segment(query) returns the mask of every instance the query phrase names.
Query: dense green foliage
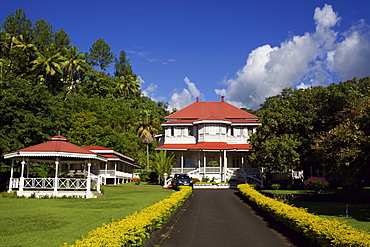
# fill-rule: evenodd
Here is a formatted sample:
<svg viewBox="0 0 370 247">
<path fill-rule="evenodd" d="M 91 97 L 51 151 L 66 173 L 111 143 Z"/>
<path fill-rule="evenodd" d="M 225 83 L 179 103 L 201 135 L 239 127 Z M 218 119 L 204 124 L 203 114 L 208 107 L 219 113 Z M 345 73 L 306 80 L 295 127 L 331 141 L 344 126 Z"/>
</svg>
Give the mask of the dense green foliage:
<svg viewBox="0 0 370 247">
<path fill-rule="evenodd" d="M 144 166 L 146 162 L 147 153 L 153 153 L 156 144 L 152 135 L 150 142 L 142 140 L 138 134 L 139 128 L 145 126 L 146 129 L 155 129 L 156 132 L 151 131 L 149 135 L 161 132 L 161 124 L 163 117 L 169 114 L 164 103 L 156 103 L 141 94 L 139 79 L 134 73 L 123 49 L 117 58 L 110 50 L 110 46 L 101 38 L 94 42 L 88 52 L 84 54 L 77 47 L 70 44 L 71 40 L 66 32 L 62 29 L 54 31 L 51 24 L 43 19 L 37 20 L 33 23 L 27 18 L 24 10 L 20 9 L 6 17 L 0 30 L 0 150 L 1 156 L 8 152 L 47 141 L 48 137 L 60 134 L 71 139 L 72 143 L 83 146 L 90 145 L 99 145 L 110 148 L 136 159 Z M 113 75 L 109 75 L 105 71 L 111 63 L 115 70 Z"/>
<path fill-rule="evenodd" d="M 249 160 L 253 165 L 266 168 L 270 171 L 282 171 L 291 169 L 304 170 L 306 176 L 319 176 L 326 177 L 331 174 L 339 174 L 347 178 L 347 183 L 352 186 L 358 186 L 361 181 L 369 181 L 368 175 L 370 171 L 370 76 L 359 80 L 355 79 L 325 87 L 319 86 L 306 89 L 299 89 L 293 90 L 289 88 L 283 90 L 281 94 L 268 98 L 255 115 L 260 116 L 263 124 L 251 138 L 255 151 L 249 156 Z"/>
</svg>

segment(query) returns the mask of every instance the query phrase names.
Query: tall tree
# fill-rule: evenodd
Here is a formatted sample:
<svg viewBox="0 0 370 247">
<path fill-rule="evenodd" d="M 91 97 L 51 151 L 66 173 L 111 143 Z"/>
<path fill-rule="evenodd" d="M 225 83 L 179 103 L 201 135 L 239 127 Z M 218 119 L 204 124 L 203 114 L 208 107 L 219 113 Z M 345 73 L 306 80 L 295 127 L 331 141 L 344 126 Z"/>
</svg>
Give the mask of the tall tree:
<svg viewBox="0 0 370 247">
<path fill-rule="evenodd" d="M 28 59 L 29 61 L 31 57 L 37 50 L 37 49 L 35 45 L 32 41 L 30 37 L 26 36 L 23 36 L 22 34 L 15 38 L 13 49 L 14 48 L 18 48 L 25 52 L 28 57 Z"/>
<path fill-rule="evenodd" d="M 49 82 L 49 77 L 47 76 L 54 76 L 58 74 L 62 75 L 63 71 L 62 70 L 66 63 L 66 59 L 59 53 L 55 53 L 55 50 L 50 45 L 43 53 L 39 52 L 36 52 L 37 57 L 38 58 L 30 63 L 33 64 L 32 70 L 38 71 L 45 75 L 45 79 L 48 84 Z"/>
<path fill-rule="evenodd" d="M 139 126 L 137 132 L 139 136 L 142 141 L 146 146 L 146 157 L 147 155 L 146 166 L 148 170 L 149 168 L 149 144 L 151 144 L 155 139 L 155 135 L 158 134 L 158 130 L 155 126 L 159 123 L 154 120 L 150 110 L 143 110 L 141 113 L 141 121 L 139 122 Z"/>
<path fill-rule="evenodd" d="M 172 153 L 168 155 L 166 150 L 161 150 L 161 151 L 154 153 L 153 157 L 152 166 L 153 170 L 157 173 L 159 182 L 160 185 L 163 180 L 164 182 L 164 173 L 171 174 L 172 168 L 175 163 L 176 162 L 174 153 Z"/>
<path fill-rule="evenodd" d="M 94 42 L 89 50 L 88 59 L 89 64 L 93 66 L 97 66 L 99 71 L 100 70 L 106 70 L 110 63 L 112 63 L 114 58 L 114 54 L 111 51 L 111 47 L 102 39 L 100 38 Z"/>
<path fill-rule="evenodd" d="M 67 75 L 68 81 L 72 81 L 74 80 L 73 75 L 74 72 L 83 71 L 85 70 L 87 65 L 85 60 L 84 59 L 84 54 L 82 54 L 76 46 L 72 46 L 65 50 L 65 64 L 64 62 L 65 70 Z"/>
<path fill-rule="evenodd" d="M 32 30 L 32 34 L 36 45 L 38 49 L 38 50 L 42 52 L 46 50 L 49 45 L 53 42 L 53 39 L 55 32 L 52 28 L 52 26 L 49 22 L 44 20 L 45 19 L 38 19 L 34 24 L 34 26 Z"/>
<path fill-rule="evenodd" d="M 128 98 L 130 94 L 131 95 L 136 95 L 137 97 L 137 93 L 140 92 L 140 84 L 139 80 L 134 77 L 136 76 L 130 75 L 125 75 L 127 76 L 122 76 L 120 77 L 118 82 L 117 85 L 118 90 L 122 93 L 125 98 Z"/>
<path fill-rule="evenodd" d="M 132 68 L 124 50 L 121 50 L 120 54 L 118 58 L 115 58 L 115 69 L 114 76 L 118 78 L 119 78 L 122 76 L 126 77 L 126 76 L 130 75 L 134 76 L 134 79 L 137 79 L 135 74 L 133 74 Z"/>
<path fill-rule="evenodd" d="M 30 20 L 26 19 L 26 15 L 24 11 L 21 9 L 17 9 L 14 15 L 13 13 L 12 13 L 7 16 L 5 20 L 2 24 L 2 26 L 6 32 L 10 35 L 10 39 L 11 43 L 10 44 L 10 48 L 12 48 L 13 44 L 13 40 L 12 38 L 22 34 L 24 36 L 29 36 L 30 34 L 32 24 Z"/>
<path fill-rule="evenodd" d="M 63 28 L 55 32 L 53 44 L 55 44 L 55 46 L 58 52 L 62 52 L 60 53 L 64 56 L 65 55 L 66 47 L 68 47 L 70 43 L 71 40 L 69 36 L 64 30 Z"/>
</svg>

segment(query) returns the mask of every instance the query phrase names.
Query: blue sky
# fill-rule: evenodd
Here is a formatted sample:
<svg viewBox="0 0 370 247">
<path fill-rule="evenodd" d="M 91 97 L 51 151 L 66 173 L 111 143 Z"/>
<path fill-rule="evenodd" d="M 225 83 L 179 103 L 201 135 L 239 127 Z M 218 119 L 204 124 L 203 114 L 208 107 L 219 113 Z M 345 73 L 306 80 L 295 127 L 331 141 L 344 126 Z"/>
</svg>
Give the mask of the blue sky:
<svg viewBox="0 0 370 247">
<path fill-rule="evenodd" d="M 142 88 L 145 94 L 154 100 L 169 102 L 171 108 L 181 108 L 191 103 L 198 97 L 202 101 L 219 101 L 224 94 L 227 101 L 237 106 L 257 109 L 266 97 L 279 94 L 284 87 L 301 88 L 339 82 L 356 77 L 361 78 L 370 75 L 370 0 L 335 0 L 330 1 L 308 0 L 263 0 L 259 1 L 241 0 L 189 0 L 185 1 L 167 0 L 154 1 L 70 0 L 31 0 L 0 0 L 0 18 L 2 22 L 8 14 L 21 7 L 32 22 L 38 19 L 44 19 L 50 22 L 55 30 L 62 28 L 69 34 L 73 44 L 85 53 L 98 38 L 102 38 L 109 44 L 116 55 L 122 50 L 126 51 L 134 71 L 142 80 Z"/>
</svg>

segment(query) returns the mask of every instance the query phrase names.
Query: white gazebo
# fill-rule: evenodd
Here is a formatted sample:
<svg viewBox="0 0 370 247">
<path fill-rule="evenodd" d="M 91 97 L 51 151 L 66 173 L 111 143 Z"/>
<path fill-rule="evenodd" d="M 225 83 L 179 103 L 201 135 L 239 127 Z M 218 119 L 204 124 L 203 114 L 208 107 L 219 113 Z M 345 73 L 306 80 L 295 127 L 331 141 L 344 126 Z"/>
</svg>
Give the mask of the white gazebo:
<svg viewBox="0 0 370 247">
<path fill-rule="evenodd" d="M 48 142 L 25 148 L 5 154 L 4 158 L 12 161 L 8 192 L 11 192 L 16 189 L 18 196 L 32 197 L 30 196 L 39 197 L 45 196 L 58 197 L 66 196 L 69 197 L 94 198 L 100 193 L 100 177 L 91 173 L 92 166 L 99 166 L 99 162 L 107 162 L 107 158 L 84 148 L 68 142 L 68 139 L 59 135 L 49 138 Z M 44 178 L 32 178 L 28 177 L 28 170 L 33 163 L 48 163 L 55 166 L 55 173 L 54 177 Z M 83 178 L 63 178 L 59 176 L 62 164 L 70 165 L 71 164 L 80 164 L 82 169 Z M 20 177 L 14 178 L 14 166 L 21 166 Z"/>
</svg>

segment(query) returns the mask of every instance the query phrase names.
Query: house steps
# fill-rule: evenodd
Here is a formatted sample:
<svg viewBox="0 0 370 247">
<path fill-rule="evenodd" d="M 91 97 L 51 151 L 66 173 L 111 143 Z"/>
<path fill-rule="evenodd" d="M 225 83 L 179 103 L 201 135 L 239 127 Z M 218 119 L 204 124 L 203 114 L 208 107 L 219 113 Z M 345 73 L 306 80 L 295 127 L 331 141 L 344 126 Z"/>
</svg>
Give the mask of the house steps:
<svg viewBox="0 0 370 247">
<path fill-rule="evenodd" d="M 93 197 L 94 198 L 103 198 L 107 196 L 105 195 L 100 192 L 96 191 L 92 191 Z"/>
</svg>

